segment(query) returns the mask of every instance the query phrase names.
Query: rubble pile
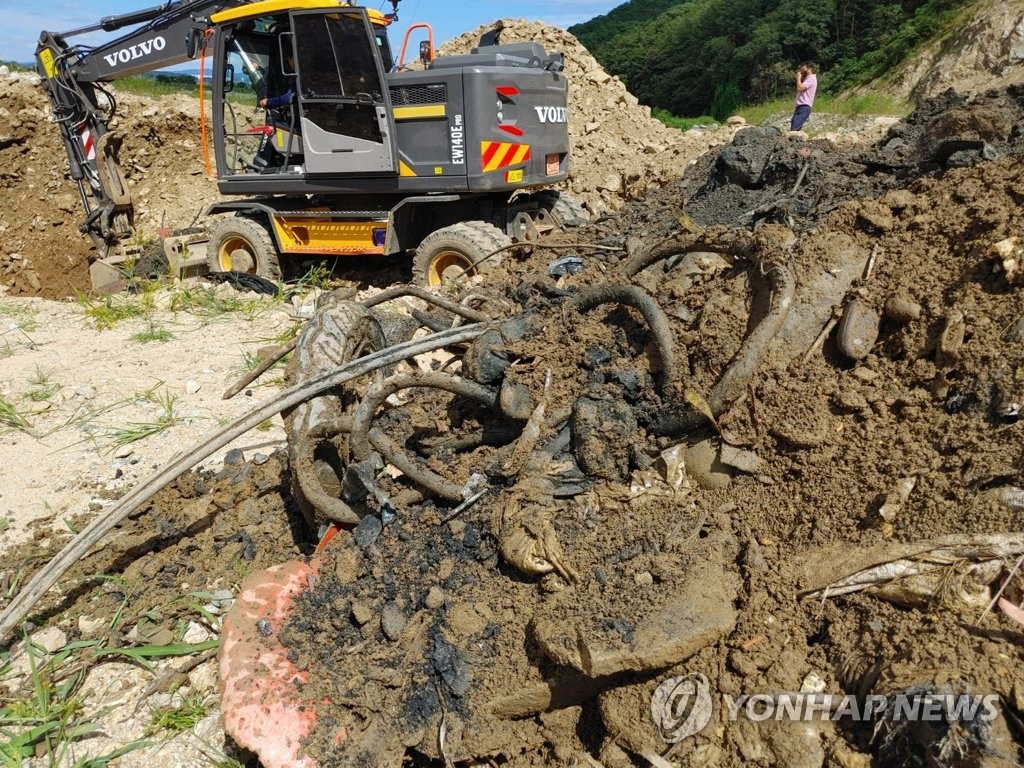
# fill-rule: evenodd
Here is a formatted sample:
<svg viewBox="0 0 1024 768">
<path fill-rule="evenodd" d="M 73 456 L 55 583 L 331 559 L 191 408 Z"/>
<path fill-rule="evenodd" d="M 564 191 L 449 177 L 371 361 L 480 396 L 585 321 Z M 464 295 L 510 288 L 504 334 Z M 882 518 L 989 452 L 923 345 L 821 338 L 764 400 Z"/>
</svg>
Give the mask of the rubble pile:
<svg viewBox="0 0 1024 768">
<path fill-rule="evenodd" d="M 707 177 L 666 187 L 569 237 L 578 271 L 544 248 L 503 265 L 467 293 L 466 304 L 495 323 L 466 348 L 378 381 L 350 397 L 351 413 L 310 427 L 341 461 L 322 460 L 318 483 L 337 490 L 360 522 L 330 542 L 286 618 L 257 635 L 256 648 L 273 647 L 305 676 L 289 692 L 314 721 L 300 748 L 320 765 L 346 764 L 372 753 L 380 765 L 397 765 L 411 753 L 443 761 L 497 760 L 510 765 L 628 765 L 658 758 L 671 747 L 650 712 L 660 684 L 698 674 L 717 695 L 709 723 L 670 758 L 678 764 L 952 765 L 962 758 L 1009 766 L 1019 757 L 1013 730 L 1022 717 L 1018 609 L 1024 581 L 1012 568 L 1024 551 L 1018 520 L 1024 484 L 1024 301 L 1021 277 L 1019 95 L 1013 90 L 967 102 L 949 94 L 923 108 L 873 147 L 847 151 L 749 129 L 705 162 Z M 787 691 L 905 697 L 994 694 L 993 716 L 982 723 L 949 715 L 952 728 L 908 728 L 890 708 L 856 722 L 818 718 L 813 724 L 730 718 L 720 698 Z M 1000 587 L 1011 596 L 979 625 L 978 615 Z M 453 317 L 435 306 L 419 319 L 441 328 Z M 730 185 L 741 203 L 714 195 Z"/>
<path fill-rule="evenodd" d="M 294 747 L 309 765 L 493 762 L 502 765 L 673 765 L 1010 766 L 1021 762 L 1024 709 L 1021 511 L 1024 507 L 1024 234 L 1023 93 L 1013 88 L 965 100 L 950 92 L 928 102 L 871 146 L 849 147 L 750 127 L 682 173 L 687 152 L 584 57 L 567 55 L 570 79 L 591 89 L 570 98 L 587 106 L 572 118 L 581 157 L 572 187 L 600 217 L 552 242 L 530 245 L 495 268 L 417 306 L 413 322 L 436 332 L 465 332 L 463 340 L 325 392 L 285 413 L 291 451 L 256 470 L 235 461 L 215 485 L 191 476 L 161 498 L 157 511 L 190 510 L 189 524 L 213 542 L 177 535 L 133 571 L 219 590 L 238 558 L 266 565 L 260 538 L 289 538 L 265 510 L 277 503 L 300 539 L 299 512 L 333 534 L 310 561 L 251 576 L 226 627 L 220 662 L 228 732 L 246 747 L 254 730 L 274 736 L 263 720 L 239 716 L 243 685 L 279 673 L 280 691 L 261 691 L 254 707 L 294 705 L 280 719 L 304 728 Z M 392 322 L 399 307 L 363 294 L 326 300 L 300 338 L 287 376 L 295 384 L 409 337 Z M 991 696 L 993 716 L 981 721 L 946 711 L 940 723 L 911 728 L 887 707 L 861 719 L 732 717 L 725 698 L 796 693 L 854 697 Z M 710 695 L 706 722 L 673 747 L 675 688 Z M 503 40 L 540 39 L 550 51 L 572 45 L 562 32 L 504 21 Z M 129 149 L 145 177 L 162 167 L 146 160 L 156 135 Z M 287 607 L 259 590 L 286 578 L 293 578 Z M 158 579 L 146 578 L 135 600 L 160 605 Z M 207 525 L 208 516 L 237 511 L 236 524 Z M 0 151 L 34 152 L 17 134 Z M 261 752 L 268 765 L 292 763 Z"/>
</svg>

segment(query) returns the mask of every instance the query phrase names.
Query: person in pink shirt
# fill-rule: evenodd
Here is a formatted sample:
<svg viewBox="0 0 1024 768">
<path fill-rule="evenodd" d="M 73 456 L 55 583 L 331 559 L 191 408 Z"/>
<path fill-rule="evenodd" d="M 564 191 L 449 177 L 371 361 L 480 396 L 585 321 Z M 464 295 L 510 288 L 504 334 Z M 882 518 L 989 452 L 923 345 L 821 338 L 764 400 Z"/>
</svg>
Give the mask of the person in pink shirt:
<svg viewBox="0 0 1024 768">
<path fill-rule="evenodd" d="M 817 80 L 813 63 L 805 62 L 798 69 L 796 75 L 796 92 L 795 109 L 791 121 L 791 130 L 800 131 L 810 115 L 816 92 Z"/>
</svg>

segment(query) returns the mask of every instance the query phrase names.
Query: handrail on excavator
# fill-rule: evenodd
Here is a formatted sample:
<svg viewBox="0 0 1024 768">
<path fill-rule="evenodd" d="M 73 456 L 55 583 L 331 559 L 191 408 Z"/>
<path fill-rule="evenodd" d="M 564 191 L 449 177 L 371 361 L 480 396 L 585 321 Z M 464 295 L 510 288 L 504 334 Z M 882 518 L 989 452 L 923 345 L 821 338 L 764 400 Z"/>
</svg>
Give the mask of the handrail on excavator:
<svg viewBox="0 0 1024 768">
<path fill-rule="evenodd" d="M 405 55 L 408 43 L 412 32 L 419 28 L 425 28 L 428 33 L 427 47 L 425 51 L 422 42 L 420 46 L 420 58 L 424 64 L 428 63 L 434 59 L 435 55 L 434 41 L 432 28 L 429 23 L 422 22 L 411 25 L 406 31 L 396 67 L 396 71 L 401 71 L 404 65 Z"/>
</svg>

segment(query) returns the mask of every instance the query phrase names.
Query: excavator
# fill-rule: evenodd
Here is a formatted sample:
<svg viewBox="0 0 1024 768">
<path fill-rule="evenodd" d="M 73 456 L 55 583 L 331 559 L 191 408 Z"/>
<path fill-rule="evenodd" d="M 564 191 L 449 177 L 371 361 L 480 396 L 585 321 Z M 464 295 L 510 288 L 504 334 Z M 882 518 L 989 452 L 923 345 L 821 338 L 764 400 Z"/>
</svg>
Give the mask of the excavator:
<svg viewBox="0 0 1024 768">
<path fill-rule="evenodd" d="M 118 129 L 112 81 L 195 60 L 212 61 L 211 126 L 204 125 L 204 150 L 212 143 L 218 189 L 224 198 L 204 210 L 209 226 L 179 230 L 164 240 L 161 255 L 173 273 L 204 267 L 214 272 L 245 272 L 278 282 L 288 258 L 412 254 L 413 282 L 429 285 L 494 266 L 508 247 L 585 221 L 586 211 L 568 195 L 551 188 L 568 177 L 570 147 L 564 58 L 536 43 L 499 44 L 497 32 L 488 35 L 467 55 L 435 56 L 429 24 L 410 26 L 396 63 L 386 31 L 398 17 L 396 0 L 389 14 L 333 0 L 169 0 L 160 5 L 102 19 L 98 23 L 63 33 L 41 32 L 36 54 L 37 64 L 86 214 L 79 228 L 90 237 L 99 255 L 90 268 L 94 291 L 123 285 L 125 266 L 134 262 L 127 242 L 134 231 L 134 202 L 118 156 L 124 134 Z M 403 62 L 412 31 L 427 28 L 417 65 Z M 100 46 L 68 43 L 75 36 L 130 29 Z M 254 120 L 260 106 L 266 106 L 265 119 Z"/>
</svg>

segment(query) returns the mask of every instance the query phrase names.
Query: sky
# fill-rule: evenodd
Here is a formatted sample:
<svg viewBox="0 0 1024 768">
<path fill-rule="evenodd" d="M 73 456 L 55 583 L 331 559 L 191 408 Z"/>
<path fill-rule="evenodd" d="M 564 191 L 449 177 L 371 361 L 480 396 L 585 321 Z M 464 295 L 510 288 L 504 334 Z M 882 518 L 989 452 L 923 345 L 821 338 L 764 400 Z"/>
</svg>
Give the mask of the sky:
<svg viewBox="0 0 1024 768">
<path fill-rule="evenodd" d="M 429 22 L 433 28 L 436 46 L 453 37 L 500 18 L 523 18 L 564 28 L 608 12 L 626 0 L 518 0 L 511 2 L 503 0 L 402 0 L 399 6 L 399 20 L 389 33 L 396 56 L 406 29 L 412 23 Z M 23 0 L 0 0 L 0 18 L 4 19 L 0 33 L 0 60 L 33 62 L 36 42 L 41 30 L 62 32 L 96 23 L 102 17 L 124 13 L 156 5 L 160 0 L 92 0 L 86 3 L 62 0 L 46 3 L 30 3 Z M 76 42 L 95 44 L 114 39 L 120 33 L 101 33 L 97 36 L 84 36 L 73 38 Z M 388 12 L 392 9 L 389 1 L 369 0 L 366 6 Z M 412 40 L 422 39 L 415 32 Z"/>
</svg>

